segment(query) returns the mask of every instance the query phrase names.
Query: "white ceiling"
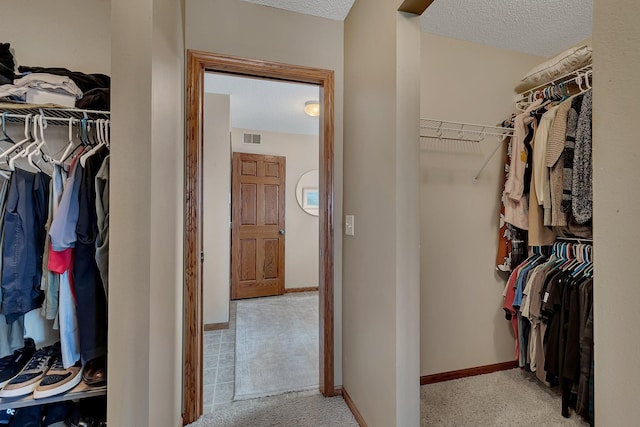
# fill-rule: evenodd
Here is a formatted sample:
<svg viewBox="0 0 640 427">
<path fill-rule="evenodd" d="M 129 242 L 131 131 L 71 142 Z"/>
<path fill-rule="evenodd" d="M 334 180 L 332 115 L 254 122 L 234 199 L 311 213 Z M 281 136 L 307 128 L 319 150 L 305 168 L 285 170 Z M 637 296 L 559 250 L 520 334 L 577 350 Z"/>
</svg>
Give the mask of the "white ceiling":
<svg viewBox="0 0 640 427">
<path fill-rule="evenodd" d="M 231 124 L 233 128 L 238 128 L 264 131 L 314 135 L 319 135 L 319 118 L 307 116 L 304 112 L 304 105 L 306 101 L 319 99 L 319 87 L 317 86 L 271 80 L 255 79 L 215 73 L 206 73 L 204 89 L 208 93 L 229 94 L 230 98 Z"/>
<path fill-rule="evenodd" d="M 435 0 L 422 16 L 422 30 L 428 32 L 454 38 L 545 57 L 550 57 L 591 36 L 593 0 Z M 244 0 L 249 2 L 336 20 L 344 20 L 355 0 Z"/>
<path fill-rule="evenodd" d="M 550 57 L 591 36 L 593 4 L 592 0 L 435 0 L 422 16 L 422 30 L 428 32 L 454 38 L 545 57 Z"/>
<path fill-rule="evenodd" d="M 593 0 L 435 0 L 421 18 L 423 31 L 454 38 L 545 57 L 550 57 L 591 36 Z M 266 131 L 318 135 L 319 131 L 319 120 L 305 115 L 303 109 L 305 101 L 319 98 L 319 90 L 317 86 L 245 78 L 211 73 L 207 73 L 205 80 L 205 92 L 231 94 L 232 127 Z M 355 0 L 244 0 L 249 2 L 336 20 L 344 20 Z"/>
<path fill-rule="evenodd" d="M 341 21 L 345 19 L 355 0 L 244 0 L 249 2 L 305 14 Z"/>
</svg>

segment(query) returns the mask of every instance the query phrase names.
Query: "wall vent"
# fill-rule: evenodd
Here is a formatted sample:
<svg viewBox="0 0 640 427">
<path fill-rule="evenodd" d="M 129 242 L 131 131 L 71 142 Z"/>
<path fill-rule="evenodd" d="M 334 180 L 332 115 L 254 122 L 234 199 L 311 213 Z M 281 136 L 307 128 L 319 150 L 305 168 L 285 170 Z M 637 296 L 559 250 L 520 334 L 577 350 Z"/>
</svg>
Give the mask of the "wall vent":
<svg viewBox="0 0 640 427">
<path fill-rule="evenodd" d="M 244 133 L 244 141 L 243 139 L 244 144 L 249 144 L 260 145 L 261 143 L 261 134 Z"/>
</svg>

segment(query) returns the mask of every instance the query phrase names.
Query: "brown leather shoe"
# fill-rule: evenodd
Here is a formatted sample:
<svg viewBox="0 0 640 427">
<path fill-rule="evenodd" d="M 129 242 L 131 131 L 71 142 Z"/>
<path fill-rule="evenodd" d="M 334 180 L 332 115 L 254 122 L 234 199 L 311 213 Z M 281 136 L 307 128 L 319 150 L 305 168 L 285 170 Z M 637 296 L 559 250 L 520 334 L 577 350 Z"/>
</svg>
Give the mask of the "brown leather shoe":
<svg viewBox="0 0 640 427">
<path fill-rule="evenodd" d="M 86 363 L 84 368 L 83 375 L 83 380 L 87 385 L 92 386 L 100 386 L 106 384 L 107 375 L 106 372 L 106 356 L 100 356 L 99 358 L 93 359 Z"/>
</svg>

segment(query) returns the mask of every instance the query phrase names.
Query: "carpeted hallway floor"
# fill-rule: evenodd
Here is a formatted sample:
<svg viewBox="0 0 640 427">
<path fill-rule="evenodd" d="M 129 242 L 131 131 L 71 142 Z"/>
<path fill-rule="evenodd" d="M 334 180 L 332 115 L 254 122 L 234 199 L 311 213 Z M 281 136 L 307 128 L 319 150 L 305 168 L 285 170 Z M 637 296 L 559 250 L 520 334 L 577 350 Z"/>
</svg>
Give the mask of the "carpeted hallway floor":
<svg viewBox="0 0 640 427">
<path fill-rule="evenodd" d="M 480 376 L 428 385 L 421 387 L 421 427 L 474 427 L 513 426 L 532 427 L 589 426 L 574 414 L 568 419 L 561 417 L 561 399 L 554 392 L 543 385 L 532 375 L 519 369 L 514 369 Z M 343 399 L 339 397 L 324 398 L 316 391 L 305 391 L 233 402 L 236 364 L 234 350 L 236 346 L 236 301 L 231 306 L 229 330 L 205 332 L 205 359 L 204 392 L 205 415 L 189 427 L 349 427 L 358 425 Z"/>
<path fill-rule="evenodd" d="M 195 423 L 189 425 L 189 427 L 359 427 L 341 396 L 326 399 L 317 392 L 308 391 L 240 401 L 235 401 L 222 405 L 217 405 L 213 413 L 206 414 Z"/>
<path fill-rule="evenodd" d="M 568 420 L 562 417 L 560 411 L 561 402 L 560 397 L 540 383 L 533 376 L 518 369 L 429 385 L 421 386 L 421 427 L 501 427 L 506 426 L 533 427 L 589 426 L 581 418 L 574 414 Z M 287 394 L 220 405 L 213 414 L 207 414 L 190 427 L 341 427 L 358 426 L 341 397 L 326 399 L 314 392 Z"/>
</svg>

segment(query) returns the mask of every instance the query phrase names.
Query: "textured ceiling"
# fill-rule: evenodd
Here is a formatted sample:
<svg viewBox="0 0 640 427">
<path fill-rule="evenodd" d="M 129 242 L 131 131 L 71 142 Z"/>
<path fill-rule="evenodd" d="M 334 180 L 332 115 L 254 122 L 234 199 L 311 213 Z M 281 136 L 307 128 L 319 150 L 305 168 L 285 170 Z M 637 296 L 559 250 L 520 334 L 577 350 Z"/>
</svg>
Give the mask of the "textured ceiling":
<svg viewBox="0 0 640 427">
<path fill-rule="evenodd" d="M 422 31 L 544 57 L 550 57 L 575 44 L 591 36 L 593 0 L 435 0 L 422 16 Z M 336 20 L 344 20 L 355 0 L 244 0 L 249 2 Z"/>
<path fill-rule="evenodd" d="M 454 38 L 545 57 L 550 57 L 575 44 L 591 36 L 593 4 L 592 0 L 435 0 L 422 16 L 422 30 L 428 32 Z"/>
<path fill-rule="evenodd" d="M 352 6 L 355 0 L 244 0 L 248 2 L 287 10 L 300 13 L 322 17 L 335 20 L 344 20 Z"/>
<path fill-rule="evenodd" d="M 204 92 L 230 95 L 230 102 L 232 127 L 237 128 L 264 131 L 314 135 L 319 135 L 319 117 L 309 117 L 304 112 L 304 103 L 309 100 L 319 100 L 319 90 L 318 86 L 248 78 L 222 74 L 206 73 L 205 78 Z"/>
</svg>

